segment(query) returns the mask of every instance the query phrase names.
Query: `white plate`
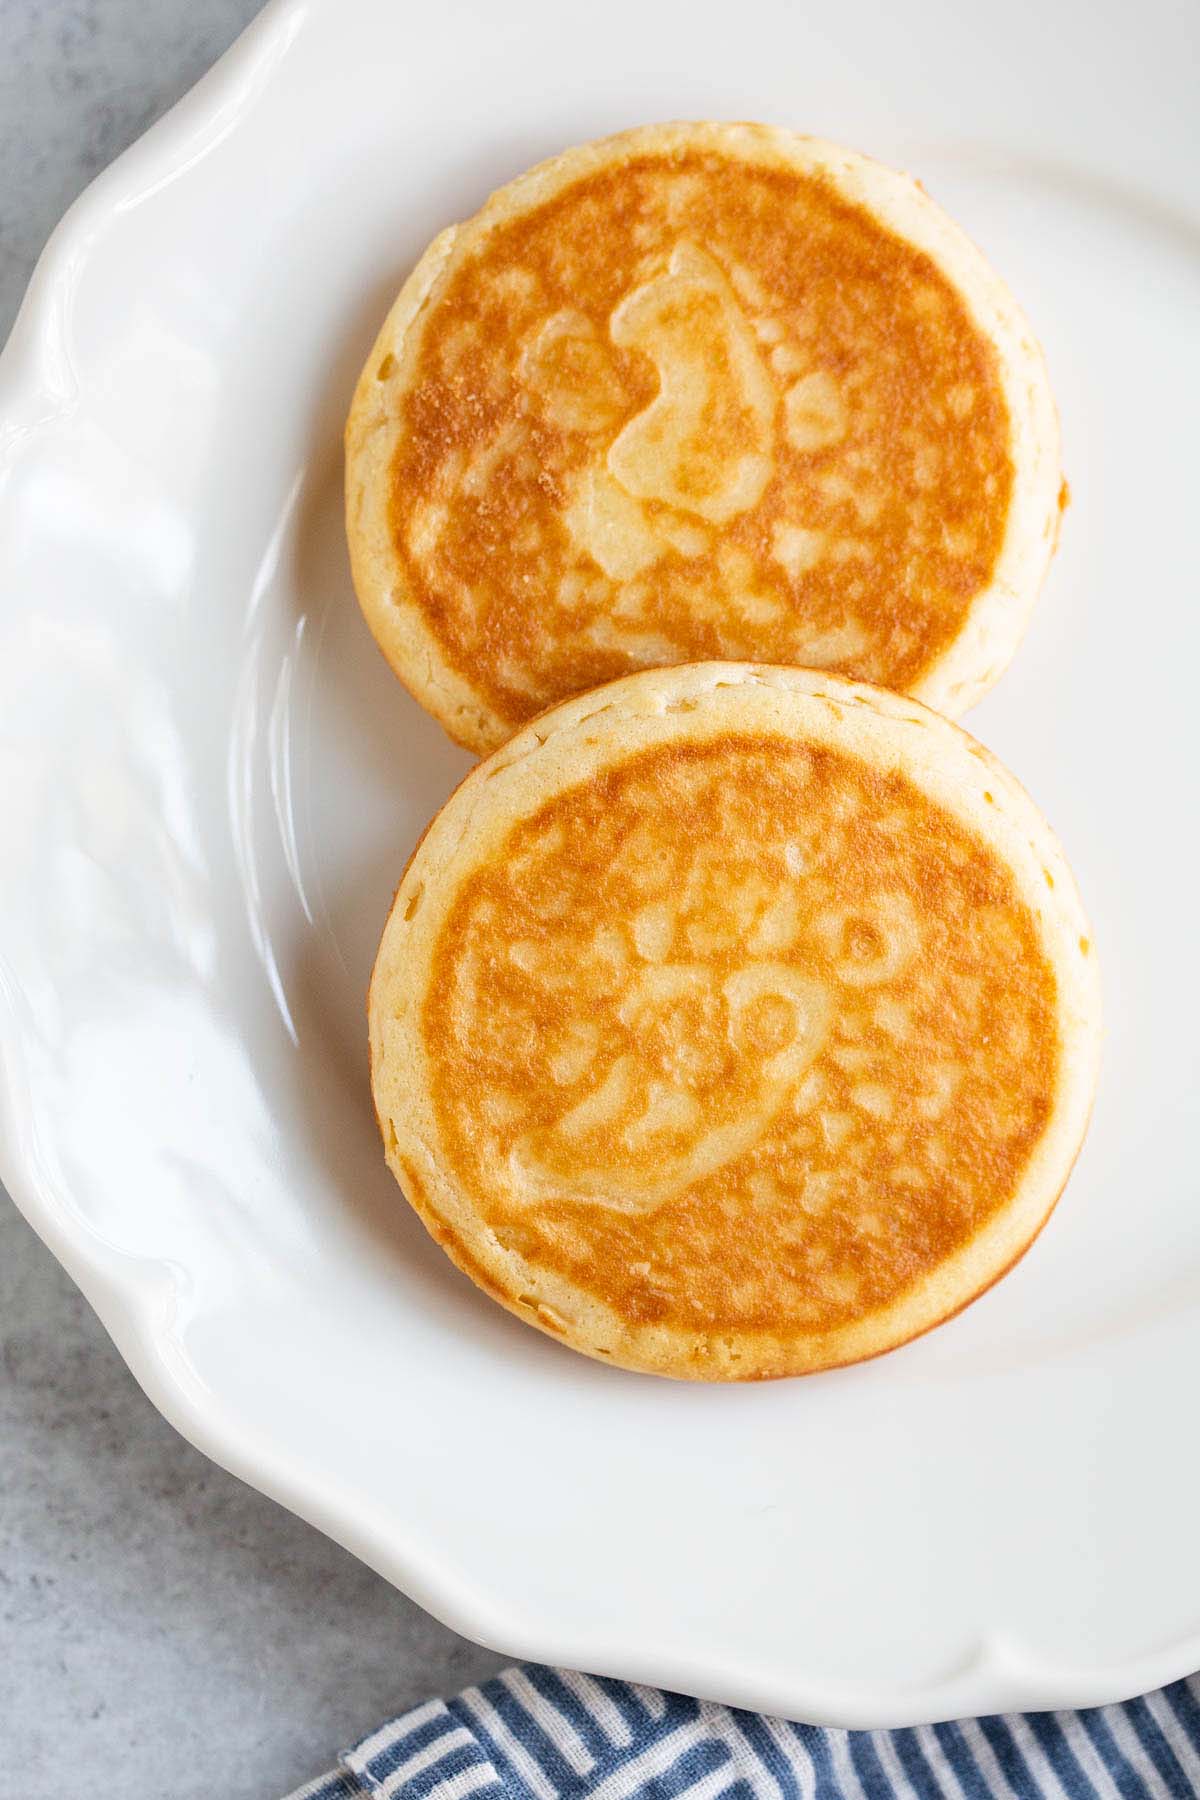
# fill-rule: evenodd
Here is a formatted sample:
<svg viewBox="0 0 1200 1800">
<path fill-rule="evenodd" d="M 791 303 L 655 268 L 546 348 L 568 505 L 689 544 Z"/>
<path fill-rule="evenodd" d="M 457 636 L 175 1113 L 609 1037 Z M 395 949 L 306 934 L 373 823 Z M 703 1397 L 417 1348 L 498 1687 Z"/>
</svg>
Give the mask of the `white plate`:
<svg viewBox="0 0 1200 1800">
<path fill-rule="evenodd" d="M 1143 0 L 1134 45 L 1126 7 L 1024 3 L 978 11 L 949 0 L 871 9 L 611 0 L 601 7 L 278 0 L 218 70 L 83 197 L 45 254 L 0 377 L 0 1036 L 4 1065 L 0 1168 L 29 1217 L 83 1286 L 150 1395 L 208 1453 L 322 1526 L 462 1631 L 504 1648 L 819 1720 L 866 1724 L 1114 1699 L 1200 1666 L 1200 1430 L 1200 1179 L 1197 1174 L 1196 673 L 1200 255 L 1194 10 Z M 366 1091 L 363 996 L 378 929 L 413 837 L 468 764 L 390 679 L 354 609 L 341 532 L 339 431 L 354 375 L 389 298 L 430 234 L 544 152 L 641 119 L 758 115 L 837 137 L 913 168 L 992 253 L 1046 340 L 1075 495 L 1061 554 L 1025 649 L 972 726 L 1013 765 L 1059 826 L 1096 919 L 1111 1032 L 1094 1130 L 1064 1203 L 1028 1260 L 961 1319 L 873 1366 L 754 1390 L 695 1390 L 607 1370 L 564 1352 L 485 1302 L 425 1237 L 384 1170 Z"/>
</svg>

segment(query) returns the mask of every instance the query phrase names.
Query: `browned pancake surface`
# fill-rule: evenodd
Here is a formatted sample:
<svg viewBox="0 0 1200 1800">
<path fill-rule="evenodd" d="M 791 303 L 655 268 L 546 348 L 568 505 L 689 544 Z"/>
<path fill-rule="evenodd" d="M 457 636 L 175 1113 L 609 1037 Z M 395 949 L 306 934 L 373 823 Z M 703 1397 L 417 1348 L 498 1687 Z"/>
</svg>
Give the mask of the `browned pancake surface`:
<svg viewBox="0 0 1200 1800">
<path fill-rule="evenodd" d="M 973 600 L 989 583 L 1003 542 L 1012 484 L 1008 414 L 992 348 L 937 265 L 815 175 L 699 150 L 638 156 L 579 179 L 531 213 L 500 223 L 450 276 L 421 325 L 419 359 L 404 396 L 405 426 L 392 469 L 390 524 L 409 588 L 449 662 L 511 724 L 557 699 L 643 665 L 725 656 L 826 666 L 909 690 L 958 634 Z"/>
<path fill-rule="evenodd" d="M 887 1305 L 974 1236 L 1012 1197 L 1047 1121 L 1059 1074 L 1055 976 L 1008 869 L 983 841 L 899 773 L 888 774 L 840 750 L 737 735 L 641 751 L 592 781 L 569 788 L 513 827 L 501 851 L 462 883 L 437 942 L 421 1023 L 444 1169 L 499 1241 L 534 1269 L 555 1270 L 628 1321 L 702 1331 L 828 1331 Z"/>
</svg>

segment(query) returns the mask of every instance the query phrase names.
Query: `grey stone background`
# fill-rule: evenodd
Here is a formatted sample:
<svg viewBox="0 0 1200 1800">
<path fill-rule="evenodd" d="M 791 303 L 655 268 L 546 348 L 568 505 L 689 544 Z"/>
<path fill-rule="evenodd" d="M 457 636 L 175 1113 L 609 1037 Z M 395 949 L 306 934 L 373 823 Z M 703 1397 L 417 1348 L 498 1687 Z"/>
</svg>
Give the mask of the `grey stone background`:
<svg viewBox="0 0 1200 1800">
<path fill-rule="evenodd" d="M 146 1401 L 86 1303 L 0 1190 L 0 1790 L 26 1800 L 110 1800 L 136 1793 L 164 1800 L 272 1800 L 331 1763 L 337 1751 L 399 1708 L 490 1674 L 499 1659 L 456 1637 L 319 1534 L 217 1468 L 183 1442 Z M 0 0 L 0 341 L 7 333 L 38 252 L 62 212 L 83 186 L 192 84 L 258 10 L 257 0 Z"/>
</svg>

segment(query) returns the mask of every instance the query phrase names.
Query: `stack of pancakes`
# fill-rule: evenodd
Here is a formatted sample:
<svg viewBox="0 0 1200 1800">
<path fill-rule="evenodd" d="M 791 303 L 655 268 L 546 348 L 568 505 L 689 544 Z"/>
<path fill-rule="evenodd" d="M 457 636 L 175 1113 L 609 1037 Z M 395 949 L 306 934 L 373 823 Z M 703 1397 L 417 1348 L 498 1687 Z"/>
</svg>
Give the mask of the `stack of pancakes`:
<svg viewBox="0 0 1200 1800">
<path fill-rule="evenodd" d="M 566 153 L 497 192 L 473 220 L 436 238 L 401 292 L 363 369 L 347 427 L 347 515 L 355 583 L 369 625 L 396 673 L 460 744 L 489 754 L 437 816 L 400 881 L 369 997 L 372 1080 L 388 1161 L 413 1206 L 456 1263 L 502 1304 L 572 1347 L 631 1368 L 706 1380 L 804 1373 L 885 1351 L 951 1315 L 996 1279 L 1030 1244 L 1059 1195 L 1086 1129 L 1099 1055 L 1097 959 L 1073 880 L 1050 830 L 1012 777 L 949 720 L 984 694 L 1013 656 L 1055 546 L 1063 494 L 1056 415 L 1040 350 L 1011 297 L 969 241 L 911 180 L 831 145 L 754 125 L 650 127 Z"/>
</svg>

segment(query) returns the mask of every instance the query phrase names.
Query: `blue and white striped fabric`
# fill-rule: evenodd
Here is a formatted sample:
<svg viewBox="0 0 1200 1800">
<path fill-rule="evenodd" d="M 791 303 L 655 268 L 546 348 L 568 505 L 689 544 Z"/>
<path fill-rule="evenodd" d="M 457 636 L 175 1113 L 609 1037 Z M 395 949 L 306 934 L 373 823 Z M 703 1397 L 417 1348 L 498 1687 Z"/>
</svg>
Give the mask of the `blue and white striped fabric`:
<svg viewBox="0 0 1200 1800">
<path fill-rule="evenodd" d="M 289 1800 L 698 1800 L 1168 1800 L 1196 1800 L 1200 1793 L 1200 1675 L 1126 1704 L 1081 1712 L 994 1717 L 907 1730 L 846 1732 L 788 1723 L 612 1680 L 532 1665 L 513 1669 L 448 1701 L 432 1700 L 380 1728 L 343 1757 L 339 1770 L 298 1790 Z"/>
</svg>

